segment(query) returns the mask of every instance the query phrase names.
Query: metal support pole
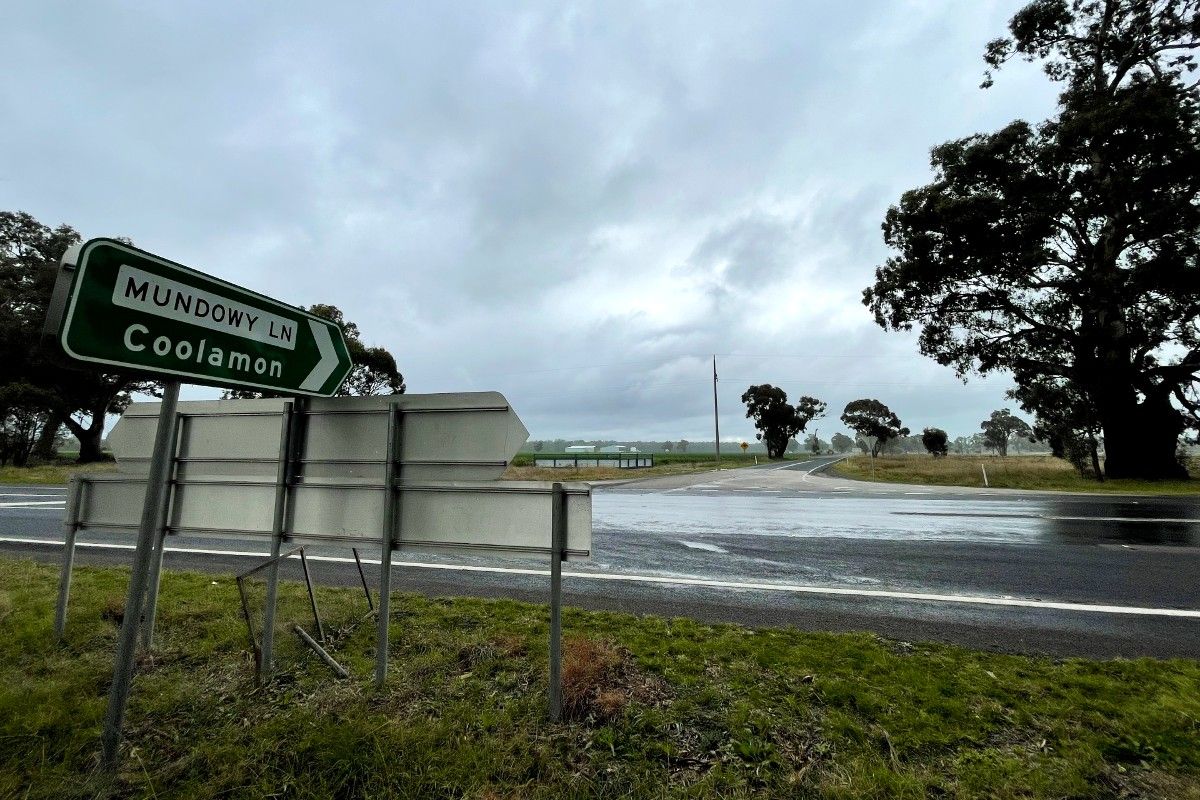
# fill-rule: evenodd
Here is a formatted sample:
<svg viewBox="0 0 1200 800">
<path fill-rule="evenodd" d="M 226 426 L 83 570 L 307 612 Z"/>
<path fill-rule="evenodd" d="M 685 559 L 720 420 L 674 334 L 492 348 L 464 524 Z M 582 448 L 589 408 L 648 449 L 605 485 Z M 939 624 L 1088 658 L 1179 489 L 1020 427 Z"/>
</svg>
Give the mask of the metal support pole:
<svg viewBox="0 0 1200 800">
<path fill-rule="evenodd" d="M 717 466 L 719 467 L 720 462 L 719 412 L 718 409 L 718 398 L 717 387 L 718 379 L 716 363 L 716 356 L 714 355 L 712 360 L 713 366 L 713 395 L 714 415 L 715 449 Z"/>
<path fill-rule="evenodd" d="M 325 636 L 322 623 L 319 614 L 317 604 L 305 553 L 304 548 L 300 548 L 300 556 L 303 573 L 310 601 L 310 605 L 314 618 L 315 624 L 321 643 L 325 643 Z"/>
<path fill-rule="evenodd" d="M 102 764 L 108 771 L 115 771 L 124 717 L 133 675 L 137 642 L 160 503 L 166 488 L 174 421 L 181 382 L 174 380 L 166 383 L 160 408 L 135 554 L 122 624 L 118 641 L 112 681 L 102 734 Z"/>
<path fill-rule="evenodd" d="M 324 663 L 332 669 L 339 678 L 345 679 L 349 678 L 349 672 L 340 664 L 298 624 L 293 624 L 292 629 L 304 643 L 312 649 Z"/>
<path fill-rule="evenodd" d="M 550 653 L 549 674 L 549 716 L 551 721 L 558 721 L 561 716 L 561 668 L 562 664 L 561 649 L 561 565 L 566 547 L 567 520 L 566 507 L 566 494 L 562 483 L 554 483 L 552 487 L 552 519 L 550 633 L 549 649 Z"/>
<path fill-rule="evenodd" d="M 86 481 L 80 477 L 74 477 L 72 481 L 70 496 L 66 510 L 64 551 L 56 610 L 55 625 L 56 639 L 61 642 L 64 638 L 71 577 L 75 552 L 75 546 Z"/>
<path fill-rule="evenodd" d="M 365 575 L 359 553 L 355 546 L 352 550 L 362 585 L 366 596 L 369 612 L 374 612 L 374 604 Z"/>
<path fill-rule="evenodd" d="M 165 541 L 168 532 L 171 507 L 175 491 L 181 433 L 185 423 L 183 416 L 175 415 L 172 420 L 171 439 L 169 447 L 170 460 L 167 469 L 167 486 L 160 500 L 157 516 L 154 550 L 151 556 L 150 569 L 147 585 L 147 594 L 142 624 L 142 647 L 148 650 L 153 647 L 153 634 L 165 547 Z"/>
<path fill-rule="evenodd" d="M 281 423 L 279 458 L 277 469 L 274 509 L 271 536 L 271 556 L 274 560 L 281 552 L 284 536 L 288 495 L 292 476 L 291 472 L 293 448 L 296 431 L 294 403 L 288 402 L 284 407 Z M 261 652 L 258 680 L 262 682 L 270 676 L 273 670 L 273 646 L 277 601 L 279 562 L 274 561 L 268 571 Z"/>
<path fill-rule="evenodd" d="M 399 529 L 401 494 L 396 484 L 400 474 L 399 463 L 401 455 L 403 414 L 397 404 L 393 403 L 389 409 L 385 475 L 386 492 L 382 525 L 382 553 L 377 625 L 377 645 L 375 683 L 377 688 L 381 688 L 386 678 L 389 649 L 390 597 L 391 575 L 391 559 Z"/>
</svg>

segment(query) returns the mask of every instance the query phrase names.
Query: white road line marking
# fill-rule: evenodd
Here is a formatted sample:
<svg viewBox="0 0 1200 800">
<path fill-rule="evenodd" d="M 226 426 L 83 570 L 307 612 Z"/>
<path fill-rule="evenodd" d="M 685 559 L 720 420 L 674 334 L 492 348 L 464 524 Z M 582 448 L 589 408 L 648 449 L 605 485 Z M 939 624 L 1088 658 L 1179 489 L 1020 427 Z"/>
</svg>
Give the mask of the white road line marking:
<svg viewBox="0 0 1200 800">
<path fill-rule="evenodd" d="M 51 501 L 24 501 L 4 502 L 0 503 L 0 508 L 29 508 L 43 506 L 54 506 L 58 508 L 65 508 L 65 500 L 53 500 Z"/>
<path fill-rule="evenodd" d="M 1038 519 L 1051 521 L 1099 522 L 1140 523 L 1165 523 L 1200 524 L 1200 519 L 1194 518 L 1130 517 L 1116 517 L 1052 515 L 1031 513 L 977 512 L 903 511 L 890 511 L 892 515 L 903 516 L 934 517 L 974 518 L 997 519 L 1001 518 L 1024 519 Z"/>
<path fill-rule="evenodd" d="M 933 492 L 927 491 L 909 491 L 903 493 L 906 495 L 928 495 L 933 494 Z"/>
<path fill-rule="evenodd" d="M 1200 519 L 1190 518 L 1113 517 L 1070 516 L 1054 515 L 1039 515 L 1042 519 L 1058 521 L 1088 521 L 1158 523 L 1181 523 L 1200 524 Z"/>
<path fill-rule="evenodd" d="M 1032 608 L 1097 613 L 1200 619 L 1200 609 L 1179 609 L 1127 606 L 1000 597 L 829 587 L 789 584 L 741 582 L 693 578 L 611 573 L 596 573 L 563 571 L 562 576 L 581 579 L 669 585 L 677 585 L 832 596 L 864 597 L 949 603 Z M 549 569 L 495 567 L 396 561 L 393 566 L 450 571 L 548 576 Z M 267 552 L 234 551 L 167 547 L 166 552 L 205 555 L 268 558 Z M 63 546 L 63 541 L 0 537 L 0 542 Z M 79 548 L 135 550 L 135 544 L 77 543 Z M 310 555 L 308 560 L 341 563 L 354 563 L 354 558 Z M 379 565 L 381 561 L 363 558 L 364 563 Z"/>
<path fill-rule="evenodd" d="M 45 493 L 0 493 L 0 498 L 34 498 L 38 497 L 53 498 L 61 500 L 66 499 L 63 497 Z"/>
<path fill-rule="evenodd" d="M 822 464 L 816 465 L 811 467 L 802 474 L 802 482 L 811 482 L 810 477 L 814 470 L 824 469 L 843 460 L 846 460 L 850 456 L 842 456 L 844 457 Z"/>
</svg>

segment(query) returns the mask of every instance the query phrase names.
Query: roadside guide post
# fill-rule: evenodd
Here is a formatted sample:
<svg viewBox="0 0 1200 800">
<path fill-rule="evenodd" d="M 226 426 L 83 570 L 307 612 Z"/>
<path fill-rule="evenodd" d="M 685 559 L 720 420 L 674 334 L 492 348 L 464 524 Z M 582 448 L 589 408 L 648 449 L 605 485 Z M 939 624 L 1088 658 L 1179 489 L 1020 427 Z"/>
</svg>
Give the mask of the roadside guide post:
<svg viewBox="0 0 1200 800">
<path fill-rule="evenodd" d="M 329 321 L 112 240 L 91 240 L 65 254 L 47 316 L 45 335 L 73 359 L 166 381 L 161 404 L 132 404 L 109 438 L 118 459 L 117 474 L 76 479 L 65 524 L 67 537 L 55 624 L 60 639 L 64 631 L 75 539 L 79 529 L 138 533 L 101 740 L 103 768 L 115 770 L 140 639 L 150 646 L 166 534 L 271 539 L 272 559 L 258 568 L 266 571 L 265 627 L 258 662 L 260 680 L 272 670 L 279 565 L 284 542 L 345 543 L 354 547 L 379 535 L 381 555 L 375 683 L 382 686 L 387 674 L 392 556 L 399 549 L 551 556 L 550 717 L 561 717 L 561 564 L 566 557 L 591 555 L 591 494 L 587 486 L 501 480 L 504 471 L 529 433 L 501 393 L 488 392 L 323 399 L 333 396 L 353 365 L 339 327 Z M 256 390 L 296 398 L 179 402 L 180 383 L 184 382 Z M 316 639 L 325 641 L 302 548 L 298 549 L 313 605 Z M 254 643 L 253 624 L 243 595 L 243 607 Z"/>
<path fill-rule="evenodd" d="M 151 645 L 159 575 L 170 508 L 169 493 L 175 461 L 176 409 L 181 381 L 294 395 L 332 396 L 353 366 L 340 328 L 333 322 L 111 239 L 94 239 L 68 250 L 62 260 L 42 335 L 73 360 L 166 378 L 150 462 L 134 559 L 102 736 L 102 759 L 107 768 L 115 767 L 125 709 L 132 679 L 139 630 L 147 646 Z M 56 618 L 56 633 L 62 635 L 83 483 L 73 497 Z"/>
</svg>

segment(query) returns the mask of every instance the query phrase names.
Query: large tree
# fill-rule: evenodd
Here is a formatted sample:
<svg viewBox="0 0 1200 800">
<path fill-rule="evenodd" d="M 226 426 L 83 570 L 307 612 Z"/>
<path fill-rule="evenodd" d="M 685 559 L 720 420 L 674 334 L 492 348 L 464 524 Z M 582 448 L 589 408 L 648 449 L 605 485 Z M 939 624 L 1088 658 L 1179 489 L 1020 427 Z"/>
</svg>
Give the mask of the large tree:
<svg viewBox="0 0 1200 800">
<path fill-rule="evenodd" d="M 1187 427 L 1200 425 L 1197 379 L 1200 367 L 1200 98 L 1190 75 L 1200 36 L 1200 4 L 1195 0 L 1035 0 L 1013 16 L 1009 36 L 989 43 L 984 57 L 993 70 L 1015 56 L 1042 63 L 1049 78 L 1062 86 L 1055 117 L 1036 126 L 1018 120 L 998 131 L 949 142 L 932 149 L 933 183 L 905 193 L 885 217 L 884 238 L 896 253 L 881 266 L 863 297 L 881 327 L 906 330 L 919 326 L 921 351 L 964 375 L 1008 369 L 1019 384 L 1057 385 L 1061 397 L 1077 392 L 1102 428 L 1109 477 L 1186 477 L 1175 455 L 1177 439 Z M 1040 412 L 1027 398 L 1026 410 Z"/>
<path fill-rule="evenodd" d="M 935 458 L 947 455 L 949 446 L 948 443 L 948 435 L 944 430 L 934 427 L 926 427 L 922 433 L 922 443 L 926 451 Z"/>
<path fill-rule="evenodd" d="M 1070 461 L 1083 476 L 1091 475 L 1103 481 L 1104 477 L 1099 458 L 1099 440 L 1102 434 L 1097 414 L 1090 400 L 1075 388 L 1060 382 L 1049 380 L 1031 380 L 1010 393 L 1026 407 L 1037 409 L 1037 417 L 1031 438 L 1046 443 L 1054 456 Z"/>
<path fill-rule="evenodd" d="M 881 402 L 875 399 L 864 398 L 852 401 L 845 406 L 841 419 L 844 424 L 859 435 L 860 446 L 874 458 L 879 454 L 890 440 L 909 435 L 910 430 L 902 424 L 897 415 Z"/>
<path fill-rule="evenodd" d="M 1028 423 L 1012 414 L 1009 409 L 993 410 L 988 419 L 980 422 L 980 428 L 983 433 L 987 446 L 995 450 L 1002 457 L 1007 455 L 1009 444 L 1019 437 L 1031 438 L 1033 434 L 1033 429 Z"/>
<path fill-rule="evenodd" d="M 122 412 L 131 400 L 133 392 L 151 393 L 157 384 L 133 373 L 100 371 L 81 364 L 74 365 L 37 348 L 55 278 L 56 267 L 63 253 L 82 238 L 67 224 L 52 229 L 25 212 L 0 212 L 0 385 L 33 387 L 45 403 L 42 442 L 52 441 L 63 424 L 80 440 L 80 462 L 99 460 L 106 415 Z"/>
<path fill-rule="evenodd" d="M 770 384 L 751 385 L 741 398 L 747 409 L 746 416 L 753 420 L 758 433 L 756 437 L 766 445 L 768 457 L 772 459 L 782 458 L 791 439 L 803 431 L 812 419 L 822 416 L 826 408 L 825 403 L 813 397 L 803 396 L 795 406 L 790 405 L 785 391 Z"/>
</svg>

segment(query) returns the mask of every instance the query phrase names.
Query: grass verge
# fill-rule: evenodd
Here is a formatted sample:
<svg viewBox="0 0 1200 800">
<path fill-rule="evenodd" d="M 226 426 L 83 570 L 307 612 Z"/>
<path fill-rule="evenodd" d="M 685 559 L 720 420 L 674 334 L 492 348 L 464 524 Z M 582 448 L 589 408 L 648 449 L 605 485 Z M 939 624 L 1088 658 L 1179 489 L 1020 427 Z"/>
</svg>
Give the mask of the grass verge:
<svg viewBox="0 0 1200 800">
<path fill-rule="evenodd" d="M 1081 476 L 1068 462 L 1049 456 L 1006 456 L 951 455 L 935 459 L 927 455 L 886 455 L 877 457 L 873 466 L 868 456 L 858 455 L 837 463 L 829 469 L 829 474 L 859 480 L 919 484 L 984 487 L 983 470 L 986 469 L 989 487 L 1006 488 L 1107 493 L 1167 494 L 1200 494 L 1200 480 L 1176 481 L 1108 480 L 1102 482 Z"/>
<path fill-rule="evenodd" d="M 72 475 L 78 473 L 101 473 L 115 471 L 116 467 L 115 462 L 101 462 L 84 465 L 58 463 L 24 467 L 0 466 L 0 484 L 23 485 L 59 485 L 68 483 Z"/>
<path fill-rule="evenodd" d="M 293 620 L 311 626 L 299 584 L 281 586 L 278 679 L 265 689 L 254 687 L 235 585 L 228 577 L 167 572 L 163 580 L 158 651 L 143 658 L 132 696 L 122 768 L 111 783 L 96 771 L 97 742 L 127 570 L 83 567 L 76 574 L 66 646 L 52 643 L 55 568 L 26 561 L 0 561 L 0 797 L 378 797 L 545 798 L 580 797 L 1143 797 L 1200 798 L 1200 664 L 1192 661 L 1054 661 L 884 640 L 866 634 L 830 635 L 566 609 L 564 687 L 569 719 L 556 725 L 545 721 L 547 611 L 545 607 L 506 601 L 396 596 L 389 683 L 377 692 L 370 681 L 374 639 L 361 591 L 322 587 L 317 592 L 333 655 L 351 671 L 352 679 L 338 682 L 287 630 Z"/>
</svg>

